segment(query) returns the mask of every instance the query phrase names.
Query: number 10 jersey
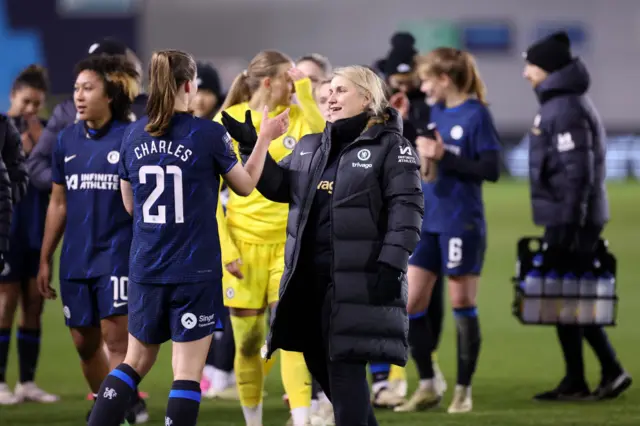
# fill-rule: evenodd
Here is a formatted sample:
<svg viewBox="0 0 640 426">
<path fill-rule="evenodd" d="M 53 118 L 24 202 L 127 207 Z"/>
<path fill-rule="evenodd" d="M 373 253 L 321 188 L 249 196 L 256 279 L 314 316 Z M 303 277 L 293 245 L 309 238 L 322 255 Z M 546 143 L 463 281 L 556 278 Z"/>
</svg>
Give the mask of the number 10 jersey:
<svg viewBox="0 0 640 426">
<path fill-rule="evenodd" d="M 134 201 L 133 218 L 133 239 L 131 245 L 129 279 L 142 284 L 174 284 L 203 282 L 220 280 L 222 276 L 220 246 L 216 218 L 216 213 L 221 175 L 228 173 L 238 161 L 232 150 L 231 139 L 224 128 L 219 124 L 184 113 L 175 113 L 167 131 L 162 137 L 153 137 L 143 129 L 149 121 L 146 117 L 131 125 L 126 131 L 121 150 L 119 172 L 120 178 L 131 183 Z"/>
</svg>

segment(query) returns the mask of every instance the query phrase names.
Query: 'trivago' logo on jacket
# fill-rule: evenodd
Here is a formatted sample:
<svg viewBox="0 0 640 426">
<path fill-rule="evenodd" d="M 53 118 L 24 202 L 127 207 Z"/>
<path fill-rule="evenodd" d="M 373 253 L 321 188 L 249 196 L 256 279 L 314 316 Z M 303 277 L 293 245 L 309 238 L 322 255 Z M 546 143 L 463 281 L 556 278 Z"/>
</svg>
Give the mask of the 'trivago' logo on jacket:
<svg viewBox="0 0 640 426">
<path fill-rule="evenodd" d="M 352 167 L 357 168 L 361 168 L 368 169 L 372 167 L 372 163 L 363 163 L 366 161 L 370 160 L 371 156 L 371 151 L 368 149 L 362 149 L 357 152 L 357 157 L 360 162 L 352 162 Z"/>
</svg>

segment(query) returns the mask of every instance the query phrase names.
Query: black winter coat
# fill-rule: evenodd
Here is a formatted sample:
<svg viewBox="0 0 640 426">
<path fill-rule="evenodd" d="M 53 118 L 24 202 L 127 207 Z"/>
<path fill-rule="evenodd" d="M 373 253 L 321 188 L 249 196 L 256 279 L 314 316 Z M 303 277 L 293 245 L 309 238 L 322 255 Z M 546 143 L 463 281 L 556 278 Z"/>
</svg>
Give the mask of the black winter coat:
<svg viewBox="0 0 640 426">
<path fill-rule="evenodd" d="M 9 250 L 9 242 L 13 209 L 14 204 L 20 201 L 26 192 L 28 184 L 28 177 L 25 165 L 25 157 L 22 148 L 20 134 L 9 118 L 0 114 L 0 252 L 5 253 Z"/>
<path fill-rule="evenodd" d="M 585 94 L 589 88 L 590 78 L 585 66 L 578 58 L 567 66 L 550 74 L 536 89 L 540 107 L 529 135 L 529 163 L 531 198 L 534 222 L 539 226 L 582 225 L 589 224 L 602 226 L 609 220 L 609 210 L 605 182 L 605 169 L 606 135 L 599 116 L 592 102 Z"/>
<path fill-rule="evenodd" d="M 407 291 L 406 274 L 408 259 L 418 242 L 424 206 L 419 173 L 419 159 L 408 141 L 402 137 L 402 120 L 394 110 L 389 110 L 387 123 L 374 125 L 342 150 L 339 155 L 330 208 L 332 252 L 331 310 L 328 343 L 330 360 L 387 362 L 399 365 L 406 365 L 408 344 Z M 268 357 L 277 349 L 302 352 L 309 334 L 305 307 L 300 296 L 311 277 L 297 266 L 301 249 L 301 241 L 318 184 L 327 162 L 331 144 L 331 123 L 323 133 L 308 135 L 301 139 L 290 155 L 277 164 L 269 157 L 257 188 L 269 200 L 290 204 L 285 255 L 285 268 L 280 287 L 280 300 L 273 318 L 268 340 Z M 376 280 L 380 262 L 405 272 L 402 297 L 380 307 L 371 303 L 367 284 Z"/>
</svg>

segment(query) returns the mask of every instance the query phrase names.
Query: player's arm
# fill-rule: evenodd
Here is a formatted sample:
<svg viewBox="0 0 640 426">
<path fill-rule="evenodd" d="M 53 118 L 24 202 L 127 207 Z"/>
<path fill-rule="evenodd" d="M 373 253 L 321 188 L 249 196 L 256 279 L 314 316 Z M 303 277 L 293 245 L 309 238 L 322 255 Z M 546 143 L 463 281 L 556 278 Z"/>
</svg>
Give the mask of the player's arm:
<svg viewBox="0 0 640 426">
<path fill-rule="evenodd" d="M 561 223 L 582 225 L 586 217 L 589 196 L 593 188 L 595 162 L 592 148 L 593 144 L 593 133 L 587 120 L 577 114 L 570 112 L 556 118 L 552 140 L 552 154 L 557 157 L 563 167 L 563 178 L 559 180 L 563 205 Z"/>
<path fill-rule="evenodd" d="M 236 159 L 236 164 L 225 174 L 223 174 L 223 178 L 231 190 L 235 193 L 241 196 L 248 196 L 256 187 L 258 181 L 263 170 L 266 156 L 268 152 L 269 145 L 272 139 L 259 136 L 255 146 L 244 167 Z"/>
<path fill-rule="evenodd" d="M 2 151 L 2 160 L 11 183 L 11 192 L 13 203 L 19 202 L 26 193 L 29 180 L 25 162 L 25 156 L 22 149 L 20 133 L 11 122 L 7 121 L 7 128 L 5 140 Z"/>
<path fill-rule="evenodd" d="M 313 133 L 320 133 L 324 130 L 326 123 L 317 105 L 313 92 L 311 80 L 307 77 L 299 70 L 295 68 L 292 68 L 289 73 L 294 82 L 296 96 L 300 107 L 301 107 L 304 119 L 308 124 Z"/>
<path fill-rule="evenodd" d="M 256 187 L 263 196 L 273 202 L 286 203 L 291 203 L 291 198 L 290 186 L 291 178 L 289 169 L 293 153 L 284 158 L 278 163 L 267 153 L 263 172 L 258 182 Z"/>
<path fill-rule="evenodd" d="M 44 263 L 49 264 L 58 245 L 62 237 L 66 222 L 67 212 L 67 208 L 65 186 L 55 182 L 52 187 L 52 191 L 47 211 L 45 223 L 45 228 L 41 250 L 40 263 Z"/>
<path fill-rule="evenodd" d="M 398 137 L 398 142 L 394 144 L 387 155 L 383 168 L 382 189 L 385 204 L 388 211 L 387 227 L 381 250 L 377 261 L 400 271 L 405 271 L 408 263 L 408 259 L 419 241 L 422 219 L 424 212 L 424 201 L 419 170 L 419 157 L 410 149 L 411 145 L 408 140 Z M 408 147 L 411 155 L 405 155 Z M 409 160 L 413 156 L 413 161 Z"/>
<path fill-rule="evenodd" d="M 120 187 L 123 203 L 125 208 L 129 215 L 133 216 L 133 208 L 134 204 L 133 199 L 133 194 L 131 185 L 128 180 L 120 179 Z"/>
</svg>

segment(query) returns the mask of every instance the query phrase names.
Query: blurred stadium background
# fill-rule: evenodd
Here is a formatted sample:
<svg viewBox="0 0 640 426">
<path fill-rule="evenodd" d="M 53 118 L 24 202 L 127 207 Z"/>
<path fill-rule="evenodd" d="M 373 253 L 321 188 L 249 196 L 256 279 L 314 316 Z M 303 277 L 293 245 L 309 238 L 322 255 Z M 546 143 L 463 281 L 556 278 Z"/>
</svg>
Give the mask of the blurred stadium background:
<svg viewBox="0 0 640 426">
<path fill-rule="evenodd" d="M 73 67 L 93 41 L 112 34 L 133 48 L 145 62 L 156 48 L 186 49 L 199 59 L 212 61 L 220 72 L 225 88 L 257 51 L 272 47 L 295 57 L 313 52 L 323 53 L 336 65 L 369 64 L 388 53 L 390 35 L 400 28 L 414 33 L 420 52 L 444 44 L 470 50 L 476 57 L 488 88 L 492 111 L 504 144 L 504 180 L 486 188 L 489 235 L 489 249 L 479 306 L 482 312 L 483 346 L 477 381 L 474 386 L 475 411 L 461 417 L 445 415 L 444 411 L 404 416 L 380 412 L 380 424 L 415 425 L 436 422 L 441 425 L 640 425 L 640 392 L 633 388 L 620 399 L 612 403 L 539 405 L 529 399 L 534 393 L 555 384 L 564 368 L 552 328 L 521 326 L 510 314 L 511 293 L 510 278 L 514 271 L 516 241 L 520 236 L 539 232 L 531 225 L 527 184 L 527 142 L 524 136 L 533 122 L 537 102 L 527 83 L 521 79 L 522 62 L 521 51 L 536 39 L 560 28 L 569 31 L 576 51 L 585 61 L 592 75 L 591 95 L 603 118 L 609 134 L 607 161 L 612 220 L 604 233 L 619 259 L 619 322 L 611 336 L 627 369 L 636 379 L 640 379 L 640 339 L 636 327 L 640 320 L 640 288 L 635 284 L 640 272 L 638 261 L 640 234 L 640 136 L 638 73 L 640 69 L 640 0 L 447 0 L 340 0 L 0 0 L 0 111 L 6 111 L 11 83 L 20 70 L 34 61 L 49 68 L 53 92 L 48 101 L 49 108 L 72 92 Z M 65 325 L 59 300 L 46 305 L 43 351 L 38 376 L 43 387 L 62 395 L 62 402 L 49 406 L 0 407 L 0 426 L 47 425 L 80 425 L 89 403 L 83 400 L 87 393 Z M 141 387 L 150 393 L 151 424 L 161 423 L 171 375 L 168 346 L 160 361 Z M 199 425 L 234 425 L 243 423 L 238 403 L 204 402 Z M 273 371 L 269 380 L 264 425 L 283 425 L 289 415 L 279 399 L 282 393 L 278 371 Z M 449 317 L 439 356 L 440 363 L 450 383 L 455 370 L 455 344 Z M 599 378 L 592 355 L 587 350 L 591 385 Z M 11 384 L 16 378 L 16 354 L 12 351 L 8 377 Z"/>
</svg>

